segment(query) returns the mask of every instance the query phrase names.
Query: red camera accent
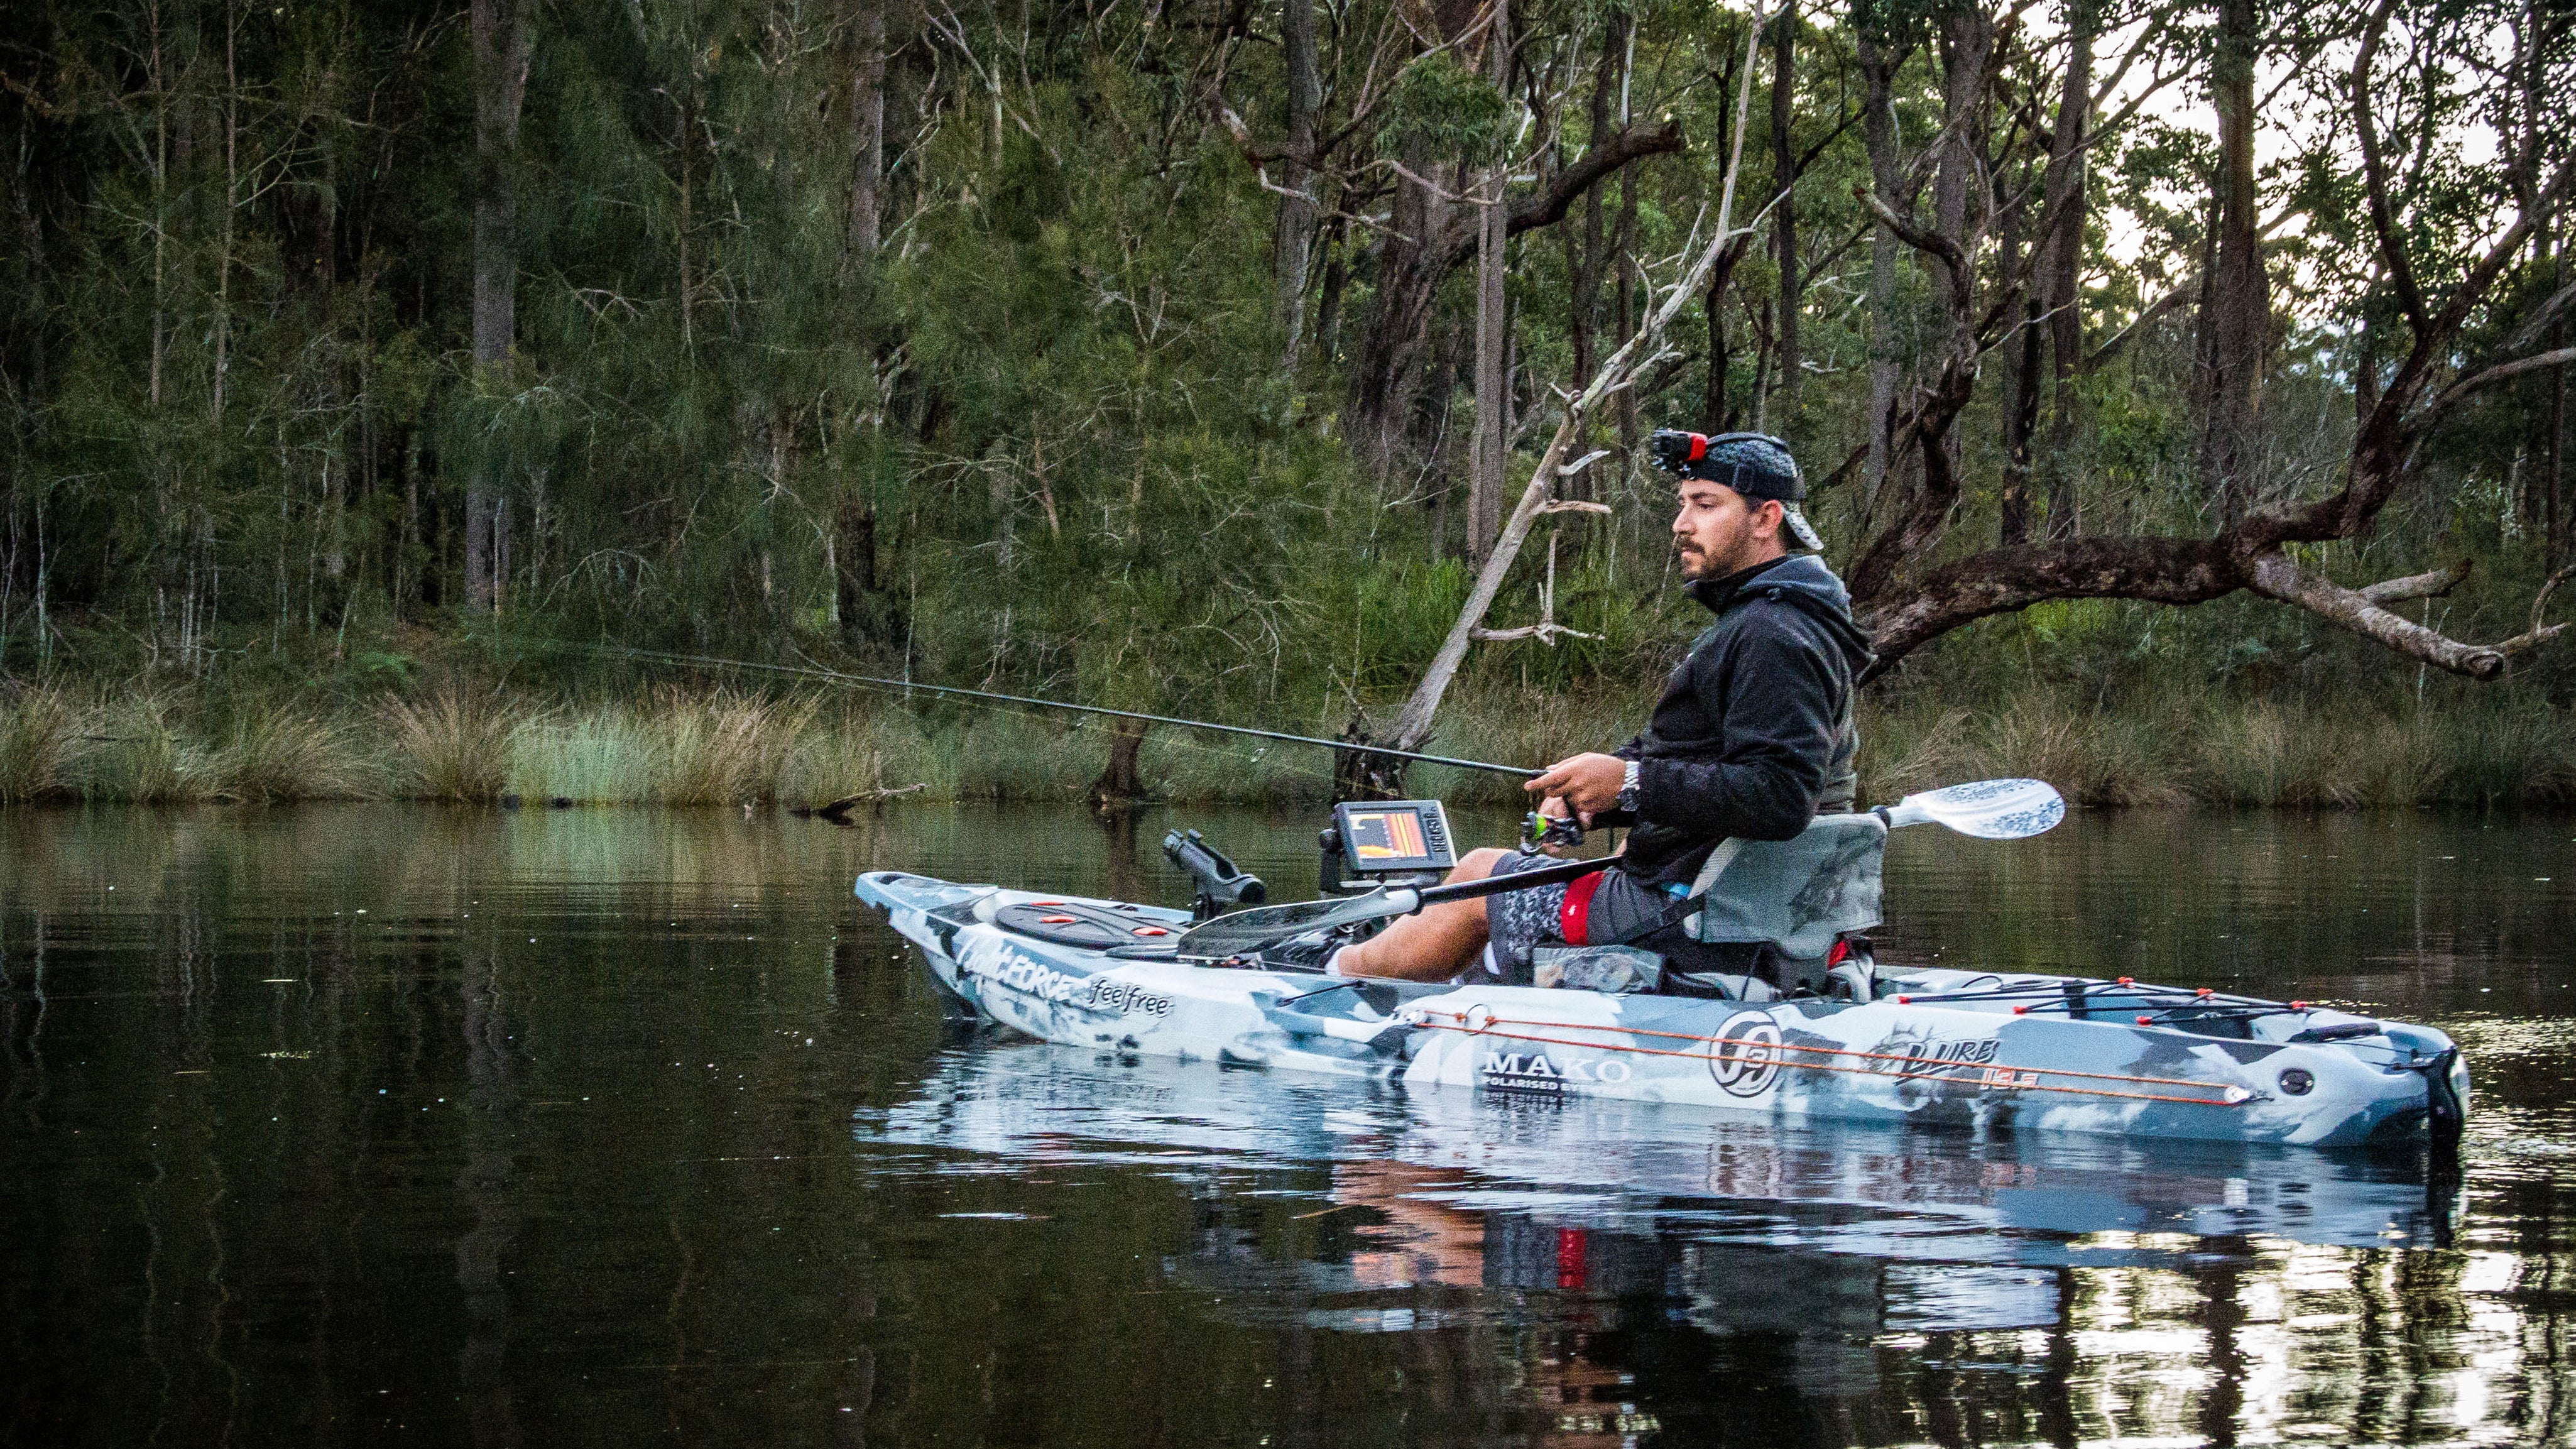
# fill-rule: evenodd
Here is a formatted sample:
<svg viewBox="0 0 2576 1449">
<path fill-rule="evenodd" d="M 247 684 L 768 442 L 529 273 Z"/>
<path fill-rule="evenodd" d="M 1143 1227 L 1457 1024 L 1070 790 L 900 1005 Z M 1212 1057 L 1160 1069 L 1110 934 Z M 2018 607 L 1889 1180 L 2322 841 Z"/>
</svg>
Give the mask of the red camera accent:
<svg viewBox="0 0 2576 1449">
<path fill-rule="evenodd" d="M 1688 461 L 1695 462 L 1703 461 L 1707 455 L 1709 439 L 1704 435 L 1694 433 L 1690 435 L 1690 449 Z"/>
</svg>

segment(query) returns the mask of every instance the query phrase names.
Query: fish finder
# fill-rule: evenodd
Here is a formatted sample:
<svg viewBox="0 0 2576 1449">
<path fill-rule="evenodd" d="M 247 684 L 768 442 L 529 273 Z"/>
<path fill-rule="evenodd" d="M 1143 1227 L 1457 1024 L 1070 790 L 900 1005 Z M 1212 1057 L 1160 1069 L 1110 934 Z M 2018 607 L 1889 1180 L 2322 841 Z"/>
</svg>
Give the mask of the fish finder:
<svg viewBox="0 0 2576 1449">
<path fill-rule="evenodd" d="M 1457 863 L 1445 811 L 1439 800 L 1342 802 L 1335 806 L 1333 824 L 1320 836 L 1322 888 L 1328 893 L 1341 888 L 1345 876 L 1355 878 L 1353 885 L 1412 883 L 1412 877 L 1436 877 Z"/>
</svg>

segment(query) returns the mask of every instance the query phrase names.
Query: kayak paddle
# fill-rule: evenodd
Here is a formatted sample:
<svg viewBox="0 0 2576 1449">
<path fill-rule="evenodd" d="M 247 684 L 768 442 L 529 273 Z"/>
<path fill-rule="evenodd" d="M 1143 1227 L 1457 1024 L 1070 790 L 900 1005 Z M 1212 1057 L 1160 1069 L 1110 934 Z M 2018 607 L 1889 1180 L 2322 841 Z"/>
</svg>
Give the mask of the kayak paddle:
<svg viewBox="0 0 2576 1449">
<path fill-rule="evenodd" d="M 1304 933 L 1413 914 L 1424 906 L 1565 882 L 1608 866 L 1612 858 L 1599 858 L 1428 888 L 1382 886 L 1363 894 L 1266 907 L 1220 916 L 1187 930 L 1175 943 L 1173 953 L 1182 957 L 1225 958 Z M 2065 803 L 2054 787 L 2035 779 L 2004 779 L 1966 783 L 1911 795 L 1879 812 L 1890 829 L 1930 822 L 1974 838 L 1989 840 L 2022 839 L 2045 832 L 2064 819 Z"/>
<path fill-rule="evenodd" d="M 2064 818 L 2065 802 L 2053 787 L 2037 779 L 1998 779 L 1955 785 L 1907 796 L 1897 804 L 1878 811 L 1891 829 L 1921 823 L 1936 823 L 1975 839 L 2010 840 L 2035 836 L 2052 828 Z"/>
</svg>

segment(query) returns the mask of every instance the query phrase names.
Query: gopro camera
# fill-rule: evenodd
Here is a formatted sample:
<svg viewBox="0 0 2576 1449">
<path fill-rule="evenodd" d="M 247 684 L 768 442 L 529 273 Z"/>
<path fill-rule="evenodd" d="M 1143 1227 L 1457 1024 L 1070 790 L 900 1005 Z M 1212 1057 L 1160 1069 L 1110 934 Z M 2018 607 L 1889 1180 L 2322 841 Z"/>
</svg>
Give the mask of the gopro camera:
<svg viewBox="0 0 2576 1449">
<path fill-rule="evenodd" d="M 1703 460 L 1707 454 L 1708 440 L 1706 436 L 1682 430 L 1658 429 L 1650 437 L 1651 458 L 1657 467 L 1672 473 L 1683 473 L 1689 464 Z"/>
</svg>

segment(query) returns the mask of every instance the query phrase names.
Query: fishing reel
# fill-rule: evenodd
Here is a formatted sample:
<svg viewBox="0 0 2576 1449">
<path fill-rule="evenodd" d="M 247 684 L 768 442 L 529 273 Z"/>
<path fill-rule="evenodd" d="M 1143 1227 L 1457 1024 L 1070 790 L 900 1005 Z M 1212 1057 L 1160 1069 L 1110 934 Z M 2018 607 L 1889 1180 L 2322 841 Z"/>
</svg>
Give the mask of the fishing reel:
<svg viewBox="0 0 2576 1449">
<path fill-rule="evenodd" d="M 1550 847 L 1579 847 L 1586 838 L 1583 825 L 1577 820 L 1546 815 L 1534 810 L 1523 817 L 1520 845 L 1524 853 L 1538 853 Z"/>
</svg>

